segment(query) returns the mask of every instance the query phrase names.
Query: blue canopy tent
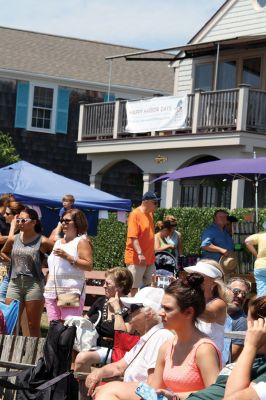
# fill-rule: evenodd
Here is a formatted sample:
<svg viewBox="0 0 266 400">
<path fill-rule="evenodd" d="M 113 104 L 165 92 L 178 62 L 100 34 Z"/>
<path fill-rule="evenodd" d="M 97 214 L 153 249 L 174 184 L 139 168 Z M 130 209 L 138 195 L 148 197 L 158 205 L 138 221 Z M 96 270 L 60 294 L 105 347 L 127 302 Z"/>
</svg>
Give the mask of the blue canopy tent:
<svg viewBox="0 0 266 400">
<path fill-rule="evenodd" d="M 20 161 L 0 169 L 0 194 L 7 193 L 11 193 L 15 196 L 16 200 L 28 205 L 36 205 L 46 209 L 43 213 L 43 217 L 50 210 L 62 207 L 62 197 L 66 194 L 73 194 L 76 200 L 75 205 L 76 207 L 84 210 L 85 212 L 90 210 L 94 212 L 99 210 L 120 211 L 130 211 L 131 207 L 131 201 L 127 199 L 122 199 L 79 182 L 70 179 L 45 169 L 39 167 L 24 161 Z M 58 216 L 58 212 L 55 214 Z"/>
</svg>

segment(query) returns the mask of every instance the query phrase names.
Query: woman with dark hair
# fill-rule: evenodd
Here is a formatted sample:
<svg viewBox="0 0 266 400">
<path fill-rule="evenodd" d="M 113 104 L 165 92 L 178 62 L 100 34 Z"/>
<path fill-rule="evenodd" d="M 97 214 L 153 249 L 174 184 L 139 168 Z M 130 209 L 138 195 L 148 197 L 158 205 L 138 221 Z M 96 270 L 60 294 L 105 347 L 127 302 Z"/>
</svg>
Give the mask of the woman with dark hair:
<svg viewBox="0 0 266 400">
<path fill-rule="evenodd" d="M 41 254 L 45 254 L 52 250 L 52 244 L 46 237 L 41 234 L 42 228 L 38 215 L 35 210 L 26 207 L 13 221 L 11 224 L 10 234 L 8 240 L 1 251 L 8 256 L 11 254 L 11 271 L 6 300 L 6 304 L 10 304 L 14 298 L 20 301 L 20 318 L 25 307 L 26 310 L 30 336 L 40 337 L 40 323 L 44 302 L 43 294 L 44 288 L 44 277 L 42 273 L 42 259 Z M 19 233 L 13 235 L 15 230 L 15 226 L 19 229 Z"/>
<path fill-rule="evenodd" d="M 85 214 L 80 209 L 69 209 L 63 215 L 61 221 L 64 238 L 57 240 L 54 245 L 53 250 L 48 259 L 49 274 L 44 293 L 46 307 L 49 321 L 56 320 L 63 320 L 68 316 L 81 316 L 85 300 L 85 276 L 84 271 L 88 271 L 92 269 L 93 262 L 92 253 L 92 246 L 90 241 L 87 236 L 88 224 Z M 71 294 L 74 302 L 67 304 L 61 300 L 65 294 Z"/>
<path fill-rule="evenodd" d="M 1 243 L 5 243 L 9 238 L 13 239 L 15 234 L 19 231 L 18 225 L 16 222 L 16 217 L 21 211 L 25 209 L 25 206 L 21 203 L 14 201 L 7 202 L 7 203 L 4 215 L 5 221 L 8 227 L 8 232 L 7 236 L 1 236 Z M 2 260 L 2 265 L 5 269 L 5 274 L 1 283 L 0 288 L 0 301 L 5 302 L 8 286 L 10 279 L 9 271 L 10 269 L 10 261 Z M 5 259 L 5 255 L 3 258 Z"/>
<path fill-rule="evenodd" d="M 156 225 L 156 230 L 158 230 L 159 231 L 155 234 L 154 243 L 154 248 L 155 252 L 160 251 L 166 251 L 174 255 L 175 253 L 175 246 L 173 243 L 169 244 L 166 239 L 168 238 L 171 233 L 172 228 L 171 223 L 170 221 L 158 221 Z"/>
<path fill-rule="evenodd" d="M 162 308 L 160 314 L 164 327 L 177 333 L 173 338 L 161 346 L 157 360 L 154 375 L 149 383 L 156 389 L 158 394 L 163 394 L 168 400 L 185 399 L 191 393 L 202 389 L 214 383 L 221 368 L 221 355 L 219 350 L 215 343 L 200 331 L 196 327 L 195 323 L 198 317 L 204 312 L 205 306 L 205 299 L 202 287 L 204 278 L 195 272 L 171 283 L 165 290 L 164 296 L 162 300 Z"/>
</svg>

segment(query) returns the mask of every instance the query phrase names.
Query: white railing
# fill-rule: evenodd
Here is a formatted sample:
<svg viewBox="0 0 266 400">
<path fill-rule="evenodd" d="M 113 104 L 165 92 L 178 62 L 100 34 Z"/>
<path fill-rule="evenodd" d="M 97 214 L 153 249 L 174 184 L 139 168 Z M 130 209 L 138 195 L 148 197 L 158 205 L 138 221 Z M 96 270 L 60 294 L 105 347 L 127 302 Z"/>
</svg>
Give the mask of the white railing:
<svg viewBox="0 0 266 400">
<path fill-rule="evenodd" d="M 205 132 L 213 133 L 225 130 L 244 131 L 266 131 L 266 92 L 264 91 L 251 89 L 246 85 L 241 85 L 239 88 L 233 89 L 209 92 L 198 92 L 188 95 L 188 103 L 186 123 L 186 128 L 178 129 L 176 131 L 166 132 L 165 136 L 183 133 L 194 134 Z M 134 135 L 126 131 L 127 118 L 126 115 L 126 100 L 116 100 L 116 102 L 89 104 L 81 104 L 80 108 L 79 131 L 78 140 L 101 139 L 133 138 L 139 136 L 155 136 L 162 135 L 162 131 L 145 133 L 140 132 Z"/>
</svg>

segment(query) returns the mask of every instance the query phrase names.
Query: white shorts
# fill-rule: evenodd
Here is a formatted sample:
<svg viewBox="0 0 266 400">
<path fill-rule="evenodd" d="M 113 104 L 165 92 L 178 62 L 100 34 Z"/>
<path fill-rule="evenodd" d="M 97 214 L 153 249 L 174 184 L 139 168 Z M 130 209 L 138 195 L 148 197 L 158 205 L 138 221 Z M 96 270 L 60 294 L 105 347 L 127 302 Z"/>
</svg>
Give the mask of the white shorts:
<svg viewBox="0 0 266 400">
<path fill-rule="evenodd" d="M 111 363 L 111 361 L 112 349 L 109 349 L 105 347 L 98 347 L 98 346 L 94 348 L 95 350 L 93 351 L 96 351 L 100 358 L 100 363 L 104 363 L 105 361 L 108 350 L 110 350 L 106 361 L 106 364 Z"/>
</svg>

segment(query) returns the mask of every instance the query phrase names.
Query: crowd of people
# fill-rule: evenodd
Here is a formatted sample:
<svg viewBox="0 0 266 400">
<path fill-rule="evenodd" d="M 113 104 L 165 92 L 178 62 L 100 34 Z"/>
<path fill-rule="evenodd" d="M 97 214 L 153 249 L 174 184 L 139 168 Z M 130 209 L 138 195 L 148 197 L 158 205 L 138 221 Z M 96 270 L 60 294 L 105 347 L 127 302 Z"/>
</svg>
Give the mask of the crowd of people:
<svg viewBox="0 0 266 400">
<path fill-rule="evenodd" d="M 96 347 L 72 355 L 74 371 L 87 373 L 83 395 L 88 395 L 94 400 L 137 400 L 139 385 L 145 383 L 159 395 L 168 400 L 199 399 L 253 400 L 266 399 L 266 289 L 264 276 L 265 272 L 265 234 L 255 234 L 246 239 L 247 248 L 255 258 L 255 275 L 258 292 L 250 301 L 251 285 L 247 279 L 227 273 L 232 266 L 234 246 L 229 216 L 225 210 L 216 210 L 212 224 L 203 231 L 201 241 L 202 257 L 195 265 L 186 267 L 179 274 L 173 273 L 165 287 L 161 289 L 156 271 L 156 253 L 169 254 L 176 262 L 183 253 L 183 239 L 174 215 L 167 215 L 154 226 L 153 214 L 160 200 L 154 192 L 148 192 L 143 195 L 142 204 L 129 214 L 125 252 L 125 267 L 115 267 L 105 271 L 105 296 L 99 297 L 90 308 L 86 316 L 92 323 L 99 322 L 96 328 L 99 336 Z M 85 214 L 75 207 L 73 195 L 65 195 L 59 215 L 59 223 L 48 238 L 43 235 L 40 218 L 36 210 L 17 202 L 10 194 L 0 198 L 0 257 L 8 270 L 0 288 L 0 300 L 10 304 L 14 299 L 20 301 L 20 317 L 25 313 L 30 336 L 40 336 L 40 321 L 45 306 L 49 322 L 55 320 L 63 321 L 70 316 L 82 317 L 86 293 L 85 272 L 93 268 L 93 250 L 91 241 L 87 235 L 88 223 Z M 239 338 L 227 337 L 226 332 L 238 331 L 242 333 Z M 46 280 L 43 273 L 43 267 L 47 262 L 49 272 Z"/>
</svg>

